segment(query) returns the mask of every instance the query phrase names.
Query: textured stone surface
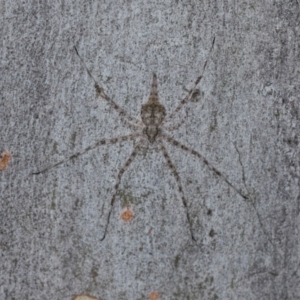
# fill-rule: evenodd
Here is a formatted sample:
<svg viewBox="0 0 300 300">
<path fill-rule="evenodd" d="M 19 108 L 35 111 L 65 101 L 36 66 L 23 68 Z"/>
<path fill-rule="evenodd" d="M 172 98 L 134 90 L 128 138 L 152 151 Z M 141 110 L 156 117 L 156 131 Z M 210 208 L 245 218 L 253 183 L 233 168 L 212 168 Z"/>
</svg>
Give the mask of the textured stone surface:
<svg viewBox="0 0 300 300">
<path fill-rule="evenodd" d="M 299 218 L 300 204 L 299 181 L 299 91 L 300 87 L 299 6 L 298 1 L 136 1 L 52 1 L 8 1 L 0 0 L 1 59 L 0 66 L 0 152 L 11 151 L 12 159 L 6 170 L 0 170 L 1 231 L 0 250 L 0 299 L 71 299 L 76 295 L 91 295 L 103 300 L 150 299 L 196 299 L 299 299 L 300 292 L 299 277 Z M 116 200 L 105 240 L 101 241 L 117 174 L 131 153 L 134 143 L 130 141 L 111 146 L 98 147 L 77 158 L 39 175 L 33 173 L 72 155 L 100 139 L 120 136 L 132 132 L 121 122 L 117 113 L 103 100 L 97 99 L 93 84 L 73 49 L 74 44 L 97 80 L 111 98 L 135 117 L 139 117 L 141 107 L 149 94 L 152 72 L 157 72 L 159 97 L 167 112 L 172 112 L 199 74 L 207 57 L 213 36 L 217 39 L 200 87 L 200 96 L 189 103 L 174 119 L 174 125 L 184 118 L 184 124 L 173 134 L 176 139 L 201 153 L 238 188 L 250 198 L 246 201 L 220 177 L 191 155 L 168 145 L 167 150 L 176 167 L 182 182 L 197 242 L 191 240 L 186 214 L 175 181 L 162 154 L 154 148 L 143 149 L 124 174 Z M 134 218 L 128 221 L 121 217 L 127 206 L 131 208 Z"/>
</svg>

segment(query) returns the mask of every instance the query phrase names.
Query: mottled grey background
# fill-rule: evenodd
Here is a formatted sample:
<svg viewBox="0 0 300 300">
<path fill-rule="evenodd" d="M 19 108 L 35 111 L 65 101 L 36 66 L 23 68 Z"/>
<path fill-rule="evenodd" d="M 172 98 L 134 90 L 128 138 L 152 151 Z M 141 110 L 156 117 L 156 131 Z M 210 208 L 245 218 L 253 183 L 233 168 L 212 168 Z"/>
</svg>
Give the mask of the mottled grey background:
<svg viewBox="0 0 300 300">
<path fill-rule="evenodd" d="M 7 170 L 0 173 L 1 204 L 0 229 L 0 300 L 71 299 L 75 294 L 86 293 L 105 300 L 148 299 L 151 292 L 158 291 L 161 299 L 300 299 L 299 242 L 299 215 L 300 209 L 299 168 L 300 10 L 298 1 L 211 1 L 205 0 L 113 1 L 0 1 L 1 58 L 0 83 L 0 151 L 11 150 L 13 159 Z M 199 74 L 207 57 L 213 37 L 217 39 L 203 79 L 199 87 L 201 95 L 186 105 L 174 120 L 174 124 L 184 118 L 185 122 L 173 135 L 179 141 L 200 152 L 251 200 L 246 201 L 195 157 L 171 146 L 167 148 L 181 178 L 188 204 L 197 243 L 192 243 L 184 208 L 174 179 L 161 153 L 155 149 L 144 149 L 124 174 L 113 211 L 106 239 L 101 242 L 115 180 L 118 172 L 132 151 L 133 143 L 128 141 L 117 145 L 100 147 L 43 174 L 34 176 L 30 174 L 68 157 L 100 139 L 128 134 L 130 130 L 125 127 L 114 110 L 103 100 L 97 99 L 93 84 L 73 49 L 75 44 L 86 63 L 108 95 L 135 117 L 139 117 L 140 108 L 148 96 L 153 71 L 158 75 L 160 99 L 169 114 L 178 104 Z M 120 219 L 120 213 L 127 204 L 136 213 L 133 221 L 126 223 Z"/>
</svg>

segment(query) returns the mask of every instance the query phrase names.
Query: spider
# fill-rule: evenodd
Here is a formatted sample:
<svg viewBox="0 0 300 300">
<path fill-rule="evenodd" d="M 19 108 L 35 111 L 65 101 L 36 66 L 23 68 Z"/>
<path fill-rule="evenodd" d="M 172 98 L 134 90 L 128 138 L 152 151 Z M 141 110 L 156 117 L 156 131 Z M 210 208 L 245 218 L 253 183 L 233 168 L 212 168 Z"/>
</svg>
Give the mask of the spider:
<svg viewBox="0 0 300 300">
<path fill-rule="evenodd" d="M 99 85 L 88 68 L 75 47 L 75 51 L 82 63 L 85 67 L 89 76 L 93 80 L 96 91 L 98 97 L 105 99 L 119 114 L 124 124 L 135 131 L 131 134 L 110 139 L 102 139 L 91 145 L 82 151 L 74 154 L 70 157 L 40 171 L 33 173 L 35 175 L 43 173 L 83 154 L 99 146 L 113 144 L 123 141 L 134 140 L 138 140 L 128 159 L 118 173 L 112 197 L 110 201 L 110 205 L 103 236 L 101 242 L 105 239 L 110 221 L 111 215 L 117 194 L 118 189 L 123 175 L 141 149 L 141 147 L 147 143 L 153 144 L 157 144 L 163 155 L 171 172 L 172 172 L 177 184 L 179 193 L 181 197 L 182 202 L 185 209 L 191 237 L 193 241 L 196 241 L 192 228 L 191 220 L 186 199 L 183 190 L 180 177 L 169 155 L 164 142 L 166 142 L 187 152 L 195 156 L 203 162 L 209 169 L 220 177 L 232 188 L 245 199 L 248 198 L 237 188 L 219 171 L 200 153 L 188 147 L 171 137 L 167 132 L 178 128 L 182 123 L 172 127 L 168 127 L 164 124 L 171 119 L 198 91 L 196 89 L 202 78 L 207 65 L 208 59 L 205 62 L 201 74 L 196 80 L 193 87 L 170 115 L 166 117 L 166 109 L 159 101 L 157 85 L 157 77 L 154 72 L 148 101 L 141 106 L 141 120 L 135 118 L 131 116 L 110 98 Z M 211 53 L 214 46 L 215 39 L 214 37 L 209 54 Z"/>
</svg>

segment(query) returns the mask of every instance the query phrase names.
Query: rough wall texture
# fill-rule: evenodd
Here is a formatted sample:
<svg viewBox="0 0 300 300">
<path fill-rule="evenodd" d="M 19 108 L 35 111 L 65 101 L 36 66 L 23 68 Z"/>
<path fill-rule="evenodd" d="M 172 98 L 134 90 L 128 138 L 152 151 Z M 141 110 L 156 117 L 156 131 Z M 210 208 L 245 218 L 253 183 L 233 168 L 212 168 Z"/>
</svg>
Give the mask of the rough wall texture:
<svg viewBox="0 0 300 300">
<path fill-rule="evenodd" d="M 300 275 L 299 214 L 300 210 L 299 167 L 300 17 L 299 1 L 222 1 L 218 0 L 100 1 L 8 1 L 0 0 L 1 59 L 0 64 L 0 152 L 11 151 L 12 159 L 6 170 L 0 171 L 1 230 L 0 253 L 0 299 L 72 299 L 73 295 L 88 294 L 100 299 L 300 299 Z M 176 181 L 161 152 L 155 145 L 145 146 L 124 173 L 114 204 L 106 237 L 101 242 L 118 173 L 132 152 L 135 142 L 129 141 L 99 147 L 38 175 L 32 174 L 71 156 L 103 138 L 110 138 L 128 134 L 133 131 L 125 126 L 118 114 L 105 100 L 97 98 L 93 83 L 74 50 L 74 44 L 97 80 L 111 98 L 133 116 L 139 118 L 141 106 L 149 94 L 152 72 L 157 72 L 161 102 L 169 114 L 185 96 L 200 73 L 209 51 L 214 36 L 216 40 L 197 97 L 191 99 L 169 124 L 185 123 L 171 134 L 177 140 L 202 154 L 223 176 L 218 175 L 192 154 L 166 143 L 167 150 L 181 179 L 196 242 L 191 239 L 186 213 Z M 134 212 L 134 218 L 126 222 L 120 215 L 126 206 Z M 230 184 L 239 190 L 244 199 Z"/>
</svg>

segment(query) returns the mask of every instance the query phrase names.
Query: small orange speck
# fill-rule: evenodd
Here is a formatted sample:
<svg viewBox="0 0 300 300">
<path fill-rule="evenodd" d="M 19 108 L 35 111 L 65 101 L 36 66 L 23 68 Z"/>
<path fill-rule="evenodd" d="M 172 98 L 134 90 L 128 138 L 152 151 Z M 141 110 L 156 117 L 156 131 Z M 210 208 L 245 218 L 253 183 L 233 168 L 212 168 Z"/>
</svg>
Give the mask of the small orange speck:
<svg viewBox="0 0 300 300">
<path fill-rule="evenodd" d="M 126 207 L 121 214 L 121 216 L 122 220 L 127 221 L 129 221 L 133 219 L 134 215 L 134 214 L 130 208 L 128 207 Z"/>
<path fill-rule="evenodd" d="M 7 151 L 5 152 L 3 152 L 0 159 L 0 170 L 5 170 L 7 167 L 10 161 L 12 156 L 11 152 Z"/>
<path fill-rule="evenodd" d="M 101 300 L 99 299 L 89 295 L 83 294 L 79 294 L 81 295 L 76 295 L 71 299 L 74 300 Z"/>
<path fill-rule="evenodd" d="M 149 296 L 149 300 L 157 300 L 160 296 L 161 295 L 157 292 L 152 292 Z"/>
</svg>

